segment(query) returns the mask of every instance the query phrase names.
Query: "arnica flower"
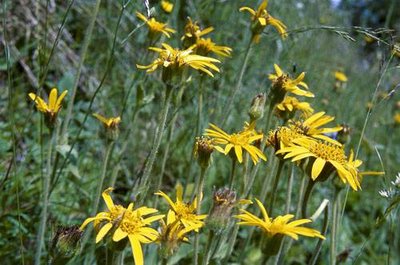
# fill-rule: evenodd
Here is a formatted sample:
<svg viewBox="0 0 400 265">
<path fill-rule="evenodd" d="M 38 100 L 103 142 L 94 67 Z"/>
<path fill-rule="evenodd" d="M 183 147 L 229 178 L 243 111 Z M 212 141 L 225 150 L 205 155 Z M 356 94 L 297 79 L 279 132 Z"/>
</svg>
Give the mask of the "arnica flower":
<svg viewBox="0 0 400 265">
<path fill-rule="evenodd" d="M 224 46 L 220 46 L 215 43 L 210 39 L 212 38 L 198 38 L 196 42 L 191 48 L 196 52 L 194 53 L 201 55 L 206 56 L 210 53 L 214 53 L 221 56 L 226 57 L 230 56 L 232 50 L 230 47 Z"/>
<path fill-rule="evenodd" d="M 311 178 L 314 182 L 318 177 L 322 181 L 326 180 L 332 172 L 336 171 L 336 172 L 344 184 L 348 183 L 354 191 L 361 189 L 357 167 L 358 167 L 363 163 L 359 160 L 353 161 L 353 157 L 351 155 L 349 160 L 348 160 L 343 147 L 329 142 L 317 140 L 312 140 L 304 138 L 299 138 L 294 140 L 292 145 L 288 147 L 282 148 L 276 154 L 285 154 L 284 158 L 287 159 L 291 158 L 293 162 L 308 159 L 307 171 Z"/>
<path fill-rule="evenodd" d="M 304 80 L 305 74 L 303 71 L 296 79 L 291 79 L 288 74 L 284 73 L 278 65 L 274 63 L 275 74 L 269 74 L 269 78 L 272 82 L 272 87 L 269 96 L 271 100 L 274 105 L 282 102 L 286 94 L 287 93 L 291 93 L 300 96 L 310 97 L 314 97 L 314 94 L 308 91 L 307 92 L 308 87 L 306 83 L 302 81 Z"/>
<path fill-rule="evenodd" d="M 325 115 L 325 112 L 318 112 L 309 117 L 303 121 L 290 121 L 290 125 L 300 129 L 301 134 L 326 141 L 334 144 L 341 145 L 337 141 L 325 135 L 326 134 L 337 132 L 343 129 L 343 127 L 339 126 L 328 128 L 321 128 L 325 125 L 335 119 L 333 116 Z"/>
<path fill-rule="evenodd" d="M 167 13 L 171 13 L 173 9 L 174 5 L 174 4 L 166 0 L 162 0 L 161 3 L 161 8 Z"/>
<path fill-rule="evenodd" d="M 214 30 L 214 28 L 212 27 L 208 27 L 204 29 L 201 29 L 197 21 L 193 22 L 189 16 L 188 20 L 184 28 L 184 34 L 181 39 L 183 42 L 183 47 L 187 48 L 195 44 L 196 44 L 197 40 L 203 36 L 208 34 Z"/>
<path fill-rule="evenodd" d="M 178 184 L 176 190 L 176 202 L 173 202 L 172 200 L 168 195 L 161 191 L 159 191 L 155 194 L 163 197 L 167 202 L 171 208 L 168 213 L 167 218 L 176 219 L 182 223 L 184 227 L 203 226 L 204 224 L 203 220 L 208 216 L 206 215 L 196 215 L 197 205 L 197 200 L 198 199 L 194 198 L 192 203 L 185 203 L 183 200 L 183 189 L 182 185 Z M 201 194 L 196 196 L 202 196 Z"/>
<path fill-rule="evenodd" d="M 229 134 L 224 131 L 215 125 L 214 124 L 210 124 L 211 129 L 206 129 L 204 135 L 207 136 L 212 137 L 215 145 L 215 149 L 220 152 L 226 155 L 230 155 L 240 163 L 244 162 L 243 161 L 243 150 L 245 150 L 250 156 L 254 164 L 258 163 L 260 158 L 265 161 L 268 159 L 266 157 L 260 149 L 253 145 L 254 142 L 263 138 L 263 134 L 259 134 L 255 132 L 255 121 L 242 131 L 238 133 Z M 226 146 L 223 149 L 220 145 Z"/>
<path fill-rule="evenodd" d="M 147 72 L 153 72 L 159 67 L 163 67 L 163 80 L 167 82 L 171 80 L 172 76 L 180 73 L 183 68 L 187 66 L 205 73 L 211 76 L 214 76 L 209 69 L 219 72 L 219 68 L 213 63 L 219 63 L 220 61 L 216 59 L 208 57 L 192 54 L 194 52 L 190 49 L 184 50 L 175 49 L 167 44 L 163 43 L 161 48 L 150 47 L 149 49 L 158 53 L 159 53 L 159 57 L 150 64 L 146 66 L 138 65 L 136 66 L 140 69 L 147 69 Z"/>
<path fill-rule="evenodd" d="M 194 150 L 194 154 L 196 158 L 197 156 L 198 164 L 199 164 L 201 168 L 208 168 L 210 164 L 211 160 L 211 155 L 214 150 L 214 147 L 213 142 L 210 138 L 202 136 L 201 137 L 197 137 L 196 140 Z"/>
<path fill-rule="evenodd" d="M 197 231 L 204 225 L 199 223 L 191 226 L 186 227 L 173 215 L 168 215 L 166 224 L 164 219 L 160 220 L 161 225 L 159 233 L 159 237 L 157 238 L 156 242 L 161 244 L 161 256 L 167 257 L 173 254 L 178 248 L 181 243 L 189 243 L 189 238 L 188 240 L 187 234 L 193 231 Z"/>
<path fill-rule="evenodd" d="M 36 106 L 36 107 L 39 111 L 44 113 L 46 119 L 46 123 L 51 127 L 53 126 L 56 121 L 57 115 L 60 110 L 62 106 L 61 104 L 68 91 L 67 90 L 63 91 L 59 97 L 58 96 L 58 92 L 57 88 L 53 88 L 50 93 L 47 104 L 42 98 L 37 95 L 33 93 L 29 93 L 29 97 L 35 102 Z"/>
<path fill-rule="evenodd" d="M 341 71 L 335 71 L 334 74 L 335 79 L 338 81 L 343 82 L 347 82 L 348 80 L 348 79 L 345 73 Z"/>
<path fill-rule="evenodd" d="M 158 212 L 155 208 L 141 207 L 133 210 L 133 203 L 129 204 L 128 208 L 124 208 L 123 206 L 114 204 L 110 195 L 112 188 L 108 188 L 101 194 L 104 200 L 108 209 L 108 211 L 98 213 L 95 217 L 87 218 L 80 227 L 81 232 L 90 222 L 94 222 L 94 226 L 98 231 L 96 237 L 96 243 L 100 242 L 108 233 L 113 227 L 114 233 L 112 239 L 116 242 L 128 237 L 131 245 L 134 259 L 136 265 L 143 265 L 143 255 L 141 245 L 141 243 L 150 243 L 156 240 L 158 236 L 158 232 L 148 226 L 153 222 L 162 219 L 165 215 L 157 215 L 145 218 L 144 216 Z"/>
<path fill-rule="evenodd" d="M 307 117 L 311 115 L 314 111 L 314 110 L 308 102 L 300 102 L 297 98 L 289 96 L 286 96 L 282 102 L 276 105 L 276 107 L 275 111 L 278 117 L 280 117 L 285 120 L 293 118 L 296 112 L 297 111 L 301 112 L 304 117 Z"/>
<path fill-rule="evenodd" d="M 393 120 L 395 125 L 400 125 L 400 113 L 396 113 L 395 115 L 394 113 Z"/>
<path fill-rule="evenodd" d="M 144 15 L 139 12 L 136 12 L 136 16 L 141 20 L 146 23 L 149 29 L 149 35 L 150 39 L 151 39 L 155 37 L 159 34 L 163 34 L 167 37 L 170 38 L 170 33 L 175 33 L 175 30 L 171 28 L 168 27 L 167 24 L 156 21 L 155 18 L 151 18 L 149 19 Z"/>
<path fill-rule="evenodd" d="M 262 219 L 243 209 L 240 208 L 241 214 L 234 216 L 240 220 L 237 225 L 251 226 L 255 226 L 261 229 L 268 237 L 272 237 L 276 235 L 285 235 L 297 240 L 299 235 L 309 237 L 317 237 L 325 240 L 325 237 L 321 235 L 319 231 L 306 227 L 300 225 L 313 222 L 309 219 L 301 219 L 289 222 L 295 215 L 289 214 L 285 215 L 274 218 L 269 217 L 267 212 L 263 204 L 257 199 L 255 199 L 258 206 L 262 214 L 263 218 Z"/>
<path fill-rule="evenodd" d="M 98 119 L 98 120 L 102 122 L 103 125 L 107 128 L 113 128 L 118 127 L 119 123 L 121 122 L 121 118 L 119 116 L 115 117 L 113 117 L 107 118 L 99 114 L 95 113 L 92 115 Z"/>
<path fill-rule="evenodd" d="M 253 23 L 251 28 L 252 30 L 252 41 L 258 44 L 260 36 L 265 27 L 269 25 L 273 26 L 279 33 L 283 39 L 287 37 L 286 26 L 279 20 L 273 17 L 268 13 L 266 9 L 267 9 L 268 1 L 264 0 L 260 5 L 257 10 L 255 10 L 249 7 L 242 7 L 238 10 L 243 11 L 247 11 L 251 14 Z"/>
<path fill-rule="evenodd" d="M 303 137 L 307 137 L 304 135 L 300 129 L 294 126 L 282 126 L 270 131 L 267 138 L 267 145 L 275 147 L 274 148 L 276 152 L 282 148 L 284 148 L 290 146 L 295 139 Z"/>
</svg>

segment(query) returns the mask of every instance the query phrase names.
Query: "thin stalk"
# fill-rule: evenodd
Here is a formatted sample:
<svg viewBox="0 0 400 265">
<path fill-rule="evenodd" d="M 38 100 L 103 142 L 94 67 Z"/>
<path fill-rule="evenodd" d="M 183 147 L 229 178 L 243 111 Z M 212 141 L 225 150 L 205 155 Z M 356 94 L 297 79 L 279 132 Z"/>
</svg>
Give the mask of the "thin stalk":
<svg viewBox="0 0 400 265">
<path fill-rule="evenodd" d="M 336 244 L 339 220 L 339 193 L 336 189 L 335 192 L 332 210 L 333 214 L 332 221 L 332 225 L 330 245 L 330 263 L 331 265 L 335 265 L 336 263 Z"/>
<path fill-rule="evenodd" d="M 152 169 L 157 156 L 158 150 L 161 143 L 164 132 L 166 122 L 171 101 L 172 95 L 172 89 L 168 84 L 165 93 L 165 98 L 163 106 L 161 112 L 161 117 L 155 132 L 153 144 L 152 148 L 150 152 L 149 158 L 145 166 L 143 174 L 143 183 L 146 187 L 146 189 L 142 197 L 142 201 L 146 196 L 147 190 L 148 190 L 148 186 L 147 186 Z"/>
<path fill-rule="evenodd" d="M 311 265 L 315 265 L 316 263 L 324 241 L 323 239 L 319 239 L 312 256 L 309 263 Z M 329 206 L 328 204 L 324 210 L 324 218 L 322 230 L 321 229 L 321 233 L 324 237 L 326 235 L 329 222 Z"/>
<path fill-rule="evenodd" d="M 91 41 L 94 27 L 97 17 L 101 1 L 102 0 L 96 0 L 95 6 L 92 11 L 92 16 L 87 29 L 85 33 L 85 37 L 80 54 L 80 58 L 78 64 L 77 72 L 75 74 L 75 78 L 71 96 L 68 103 L 67 112 L 61 133 L 62 141 L 68 129 L 70 120 L 72 116 L 73 107 L 81 74 L 85 58 L 87 54 L 88 48 Z"/>
<path fill-rule="evenodd" d="M 285 212 L 287 214 L 289 214 L 291 202 L 292 188 L 293 184 L 294 172 L 294 165 L 293 162 L 290 168 L 290 172 L 288 180 L 286 197 Z M 281 242 L 281 244 L 277 255 L 276 256 L 275 264 L 279 264 L 280 262 L 281 261 L 285 243 L 285 237 Z"/>
<path fill-rule="evenodd" d="M 204 253 L 206 254 L 204 255 L 202 265 L 208 265 L 210 260 L 214 243 L 215 235 L 214 231 L 210 230 L 207 242 Z"/>
<path fill-rule="evenodd" d="M 197 193 L 196 200 L 197 207 L 196 210 L 196 214 L 200 214 L 201 210 L 201 199 L 203 191 L 205 176 L 206 168 L 202 167 L 201 168 L 199 180 L 197 183 L 196 192 Z M 199 233 L 196 233 L 195 236 L 194 256 L 194 264 L 197 265 L 198 265 L 199 244 Z"/>
<path fill-rule="evenodd" d="M 302 202 L 301 206 L 301 210 L 302 218 L 307 218 L 307 207 L 308 201 L 312 192 L 312 190 L 314 186 L 315 182 L 310 178 L 308 182 L 307 186 Z"/>
<path fill-rule="evenodd" d="M 96 196 L 92 206 L 92 210 L 90 216 L 94 216 L 97 212 L 99 207 L 99 203 L 105 180 L 107 171 L 108 162 L 113 149 L 114 141 L 110 141 L 107 146 L 105 155 L 104 157 L 102 171 L 100 181 L 99 179 L 98 184 L 95 195 Z"/>
<path fill-rule="evenodd" d="M 195 135 L 196 137 L 199 136 L 200 131 L 202 128 L 202 121 L 203 103 L 203 90 L 204 80 L 204 76 L 205 75 L 201 74 L 199 83 L 198 96 L 197 121 Z"/>
<path fill-rule="evenodd" d="M 239 73 L 240 71 L 239 77 L 236 83 L 235 87 L 232 91 L 226 105 L 225 104 L 224 111 L 224 117 L 221 124 L 223 126 L 227 120 L 232 109 L 234 99 L 237 93 L 240 89 L 242 84 L 242 80 L 244 75 L 245 70 L 246 70 L 249 58 L 252 45 L 252 42 L 250 38 L 248 45 L 247 43 L 247 45 L 244 58 Z"/>
<path fill-rule="evenodd" d="M 273 214 L 274 207 L 273 207 L 275 202 L 277 190 L 278 186 L 284 163 L 284 161 L 283 159 L 279 159 L 278 169 L 276 173 L 273 185 L 271 198 L 270 201 L 269 205 L 268 214 L 272 216 Z"/>
<path fill-rule="evenodd" d="M 232 158 L 232 163 L 231 172 L 229 180 L 229 189 L 232 190 L 233 188 L 235 175 L 236 169 L 236 158 Z"/>
<path fill-rule="evenodd" d="M 223 261 L 222 264 L 228 264 L 229 258 L 230 257 L 232 252 L 234 248 L 234 246 L 238 232 L 239 228 L 239 224 L 238 226 L 235 222 L 233 231 L 230 235 L 228 243 L 227 251 Z"/>
<path fill-rule="evenodd" d="M 49 200 L 49 196 L 51 176 L 52 152 L 56 137 L 56 131 L 51 129 L 51 139 L 49 143 L 48 148 L 46 168 L 46 174 L 44 174 L 43 179 L 42 207 L 41 216 L 37 238 L 36 244 L 35 261 L 35 265 L 41 265 L 41 259 L 42 247 L 44 243 L 45 231 L 47 220 L 47 215 Z"/>
</svg>

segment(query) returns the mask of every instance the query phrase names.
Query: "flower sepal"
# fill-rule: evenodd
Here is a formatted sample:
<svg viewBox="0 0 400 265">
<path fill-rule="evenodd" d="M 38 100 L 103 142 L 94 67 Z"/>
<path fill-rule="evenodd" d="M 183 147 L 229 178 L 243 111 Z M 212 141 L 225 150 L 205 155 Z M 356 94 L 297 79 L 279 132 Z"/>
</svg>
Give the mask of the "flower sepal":
<svg viewBox="0 0 400 265">
<path fill-rule="evenodd" d="M 283 234 L 275 234 L 275 235 L 271 237 L 272 236 L 265 237 L 265 243 L 264 241 L 261 249 L 262 249 L 263 254 L 269 257 L 277 255 L 277 254 L 279 251 L 280 246 L 283 239 Z"/>
</svg>

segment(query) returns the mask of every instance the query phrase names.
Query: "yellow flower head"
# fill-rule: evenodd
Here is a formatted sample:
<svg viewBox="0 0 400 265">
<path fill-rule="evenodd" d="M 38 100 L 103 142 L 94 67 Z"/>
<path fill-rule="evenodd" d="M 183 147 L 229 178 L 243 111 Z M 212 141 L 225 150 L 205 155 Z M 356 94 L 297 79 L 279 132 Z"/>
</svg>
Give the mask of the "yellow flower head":
<svg viewBox="0 0 400 265">
<path fill-rule="evenodd" d="M 67 90 L 63 91 L 59 97 L 58 98 L 58 93 L 57 88 L 53 88 L 50 93 L 49 98 L 48 97 L 49 102 L 47 103 L 40 97 L 37 95 L 33 93 L 29 93 L 29 97 L 34 101 L 38 110 L 48 116 L 50 120 L 54 121 L 56 117 L 62 106 L 61 104 L 68 91 Z"/>
<path fill-rule="evenodd" d="M 255 226 L 261 229 L 268 237 L 272 237 L 278 234 L 285 235 L 297 240 L 299 235 L 310 237 L 317 237 L 325 240 L 325 237 L 321 235 L 319 231 L 306 227 L 300 225 L 313 222 L 309 219 L 301 219 L 289 222 L 295 215 L 288 214 L 283 216 L 279 216 L 274 219 L 268 216 L 267 212 L 263 204 L 257 199 L 255 199 L 257 204 L 260 209 L 264 219 L 262 219 L 245 210 L 241 209 L 241 214 L 234 216 L 239 219 L 238 225 L 251 226 Z"/>
<path fill-rule="evenodd" d="M 304 138 L 299 138 L 294 140 L 292 145 L 288 147 L 282 148 L 276 154 L 285 154 L 284 159 L 292 158 L 292 162 L 304 160 L 310 158 L 309 163 L 309 168 L 311 169 L 310 176 L 315 181 L 321 174 L 324 181 L 334 170 L 343 182 L 344 183 L 348 183 L 352 189 L 356 191 L 361 188 L 357 168 L 361 163 L 360 159 L 356 161 L 348 160 L 343 147 L 329 142 L 316 140 L 312 140 Z"/>
<path fill-rule="evenodd" d="M 196 226 L 202 227 L 204 224 L 203 220 L 208 216 L 206 215 L 196 215 L 197 205 L 197 200 L 195 197 L 192 203 L 185 203 L 183 200 L 183 189 L 182 185 L 178 184 L 176 190 L 176 202 L 173 202 L 171 198 L 161 190 L 154 194 L 163 197 L 167 201 L 171 208 L 168 213 L 167 218 L 171 219 L 175 219 L 179 220 L 185 228 Z M 202 195 L 197 195 L 200 196 Z"/>
<path fill-rule="evenodd" d="M 166 0 L 162 0 L 161 3 L 161 8 L 167 13 L 171 13 L 173 9 L 174 5 L 174 4 Z"/>
<path fill-rule="evenodd" d="M 276 111 L 278 115 L 278 116 L 283 117 L 293 117 L 296 111 L 298 111 L 302 112 L 303 116 L 310 116 L 314 111 L 310 104 L 307 102 L 300 102 L 297 98 L 289 96 L 286 96 L 283 101 L 276 106 Z"/>
<path fill-rule="evenodd" d="M 149 49 L 158 53 L 159 53 L 159 57 L 149 65 L 145 66 L 139 65 L 136 66 L 140 69 L 147 69 L 147 72 L 151 72 L 155 71 L 158 67 L 162 67 L 165 72 L 163 72 L 163 78 L 167 79 L 173 74 L 180 71 L 183 68 L 187 66 L 205 73 L 211 76 L 214 76 L 209 69 L 219 72 L 219 68 L 213 63 L 219 63 L 220 61 L 216 59 L 204 56 L 192 54 L 193 52 L 191 49 L 181 50 L 173 48 L 167 44 L 163 43 L 161 48 L 150 47 Z"/>
<path fill-rule="evenodd" d="M 400 113 L 396 113 L 393 117 L 393 120 L 396 125 L 400 125 Z"/>
<path fill-rule="evenodd" d="M 231 155 L 235 157 L 239 163 L 243 163 L 243 150 L 247 151 L 251 158 L 254 164 L 258 163 L 260 158 L 265 161 L 267 160 L 266 156 L 263 153 L 259 148 L 253 145 L 254 142 L 263 138 L 263 134 L 259 134 L 254 130 L 255 126 L 255 121 L 249 125 L 242 131 L 238 133 L 229 134 L 224 131 L 215 125 L 214 124 L 210 124 L 211 129 L 206 129 L 204 135 L 212 137 L 215 145 L 214 148 L 218 151 L 226 155 L 230 154 L 231 151 L 234 150 Z M 226 146 L 223 149 L 220 145 Z"/>
<path fill-rule="evenodd" d="M 269 78 L 272 82 L 272 87 L 270 93 L 270 97 L 272 97 L 273 102 L 279 103 L 283 100 L 286 93 L 291 93 L 300 96 L 310 97 L 314 97 L 314 94 L 308 91 L 307 92 L 308 87 L 306 83 L 302 81 L 304 80 L 305 74 L 303 71 L 296 79 L 291 79 L 288 74 L 284 73 L 278 65 L 274 63 L 275 74 L 269 74 Z"/>
<path fill-rule="evenodd" d="M 334 76 L 336 80 L 344 83 L 348 81 L 348 79 L 345 73 L 341 71 L 335 71 L 334 74 Z"/>
<path fill-rule="evenodd" d="M 155 34 L 163 34 L 169 38 L 170 38 L 170 33 L 175 33 L 175 30 L 171 28 L 169 28 L 167 24 L 156 21 L 155 18 L 151 18 L 149 19 L 144 15 L 139 12 L 136 12 L 136 16 L 141 20 L 146 23 L 149 29 L 149 33 L 153 36 Z"/>
<path fill-rule="evenodd" d="M 291 121 L 290 126 L 295 127 L 300 130 L 302 134 L 308 136 L 326 141 L 334 144 L 341 145 L 337 141 L 325 135 L 326 134 L 337 132 L 343 129 L 342 125 L 330 128 L 321 128 L 321 127 L 334 120 L 334 117 L 325 114 L 325 112 L 318 112 L 309 117 L 303 121 Z"/>
<path fill-rule="evenodd" d="M 242 11 L 246 11 L 250 13 L 252 17 L 253 24 L 252 29 L 253 38 L 252 38 L 255 43 L 259 43 L 260 35 L 266 26 L 270 25 L 273 26 L 279 33 L 283 39 L 287 37 L 286 26 L 279 20 L 273 17 L 268 13 L 267 9 L 268 1 L 264 0 L 260 5 L 257 10 L 255 10 L 249 7 L 242 7 L 238 10 Z"/>
<path fill-rule="evenodd" d="M 267 142 L 267 144 L 272 146 L 274 147 L 276 151 L 281 149 L 282 148 L 290 146 L 295 139 L 307 136 L 303 134 L 301 130 L 296 127 L 292 126 L 287 127 L 286 125 L 270 131 L 268 135 Z"/>
<path fill-rule="evenodd" d="M 180 243 L 189 242 L 189 239 L 187 238 L 187 234 L 193 231 L 197 232 L 203 225 L 199 223 L 191 226 L 186 227 L 177 219 L 175 215 L 168 215 L 166 224 L 162 218 L 161 222 L 160 233 L 157 242 L 161 244 L 161 251 L 162 255 L 167 257 L 173 254 L 178 248 Z"/>
<path fill-rule="evenodd" d="M 184 28 L 184 34 L 182 38 L 180 39 L 184 42 L 184 46 L 187 47 L 191 46 L 196 43 L 198 39 L 207 34 L 208 34 L 214 30 L 214 28 L 212 27 L 208 27 L 204 29 L 201 29 L 197 21 L 193 22 L 189 16 L 188 19 L 187 23 Z"/>
<path fill-rule="evenodd" d="M 232 50 L 230 47 L 217 45 L 210 39 L 212 38 L 201 38 L 197 39 L 196 44 L 191 47 L 195 52 L 197 54 L 206 56 L 207 55 L 211 52 L 221 56 L 227 57 L 231 55 Z"/>
<path fill-rule="evenodd" d="M 95 113 L 92 115 L 97 118 L 100 122 L 101 121 L 106 128 L 114 128 L 118 127 L 119 123 L 121 122 L 121 118 L 119 116 L 117 117 L 113 117 L 107 118 L 99 114 Z"/>
<path fill-rule="evenodd" d="M 98 231 L 96 237 L 96 243 L 102 240 L 107 233 L 113 228 L 115 231 L 112 238 L 115 243 L 127 237 L 128 237 L 131 244 L 134 259 L 136 265 L 143 265 L 143 255 L 141 245 L 141 243 L 149 243 L 155 241 L 158 237 L 158 232 L 148 226 L 153 222 L 162 219 L 165 215 L 157 215 L 145 218 L 144 216 L 158 212 L 155 208 L 141 207 L 133 210 L 133 203 L 129 204 L 128 209 L 120 205 L 114 205 L 110 193 L 113 189 L 108 187 L 102 194 L 104 200 L 108 209 L 108 211 L 98 213 L 95 217 L 87 218 L 80 227 L 81 232 L 90 222 L 94 222 L 94 226 Z"/>
</svg>

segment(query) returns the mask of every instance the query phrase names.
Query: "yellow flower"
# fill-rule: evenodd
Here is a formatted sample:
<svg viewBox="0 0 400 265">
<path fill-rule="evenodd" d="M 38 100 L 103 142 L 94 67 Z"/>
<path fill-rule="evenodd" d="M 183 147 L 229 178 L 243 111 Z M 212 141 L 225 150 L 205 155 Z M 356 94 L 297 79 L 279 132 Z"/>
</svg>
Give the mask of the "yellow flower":
<svg viewBox="0 0 400 265">
<path fill-rule="evenodd" d="M 275 74 L 269 74 L 269 78 L 272 82 L 273 86 L 271 90 L 272 96 L 276 98 L 276 101 L 281 102 L 283 99 L 286 93 L 290 93 L 301 96 L 310 97 L 314 97 L 314 94 L 308 91 L 302 89 L 300 88 L 308 89 L 307 84 L 303 80 L 306 74 L 303 72 L 295 79 L 291 79 L 288 74 L 284 73 L 278 65 L 274 63 Z"/>
<path fill-rule="evenodd" d="M 213 64 L 221 62 L 216 59 L 208 57 L 197 55 L 192 54 L 193 51 L 191 49 L 181 50 L 173 48 L 167 44 L 163 43 L 163 48 L 159 48 L 151 47 L 148 49 L 159 53 L 159 57 L 149 65 L 145 66 L 139 65 L 136 66 L 140 69 L 147 69 L 147 72 L 151 72 L 155 71 L 158 67 L 162 67 L 168 69 L 173 73 L 180 70 L 184 67 L 188 66 L 192 68 L 206 73 L 211 76 L 214 76 L 209 69 L 219 72 L 219 68 Z"/>
<path fill-rule="evenodd" d="M 297 127 L 304 135 L 319 139 L 330 142 L 335 144 L 340 145 L 337 141 L 323 134 L 325 134 L 337 132 L 343 129 L 342 125 L 330 128 L 322 128 L 320 127 L 334 120 L 334 117 L 325 114 L 325 112 L 318 112 L 309 117 L 303 121 L 291 121 L 291 126 Z"/>
<path fill-rule="evenodd" d="M 197 224 L 190 226 L 186 227 L 173 215 L 168 215 L 166 224 L 162 218 L 161 222 L 160 233 L 156 242 L 161 243 L 161 250 L 162 255 L 167 256 L 172 255 L 177 249 L 180 243 L 184 242 L 188 243 L 189 239 L 186 237 L 189 232 L 196 231 L 204 225 L 202 224 Z"/>
<path fill-rule="evenodd" d="M 196 215 L 197 205 L 197 200 L 195 197 L 192 203 L 185 203 L 183 200 L 183 189 L 182 185 L 178 184 L 176 190 L 176 202 L 173 202 L 171 198 L 161 190 L 154 194 L 163 197 L 167 201 L 171 208 L 168 213 L 167 218 L 172 219 L 178 219 L 182 223 L 185 228 L 196 226 L 202 227 L 204 224 L 203 220 L 208 216 L 206 215 Z M 202 196 L 201 194 L 197 196 Z"/>
<path fill-rule="evenodd" d="M 183 45 L 187 47 L 188 47 L 196 43 L 197 40 L 203 36 L 213 31 L 215 29 L 212 27 L 208 27 L 204 29 L 201 29 L 197 21 L 193 22 L 190 17 L 188 17 L 188 21 L 184 28 L 184 34 L 182 38 L 180 39 L 187 45 Z"/>
<path fill-rule="evenodd" d="M 174 4 L 166 0 L 162 0 L 161 2 L 161 6 L 163 10 L 167 13 L 171 13 L 173 9 L 174 5 Z"/>
<path fill-rule="evenodd" d="M 243 162 L 243 150 L 247 151 L 251 158 L 254 164 L 258 163 L 260 158 L 265 161 L 268 159 L 266 157 L 260 149 L 253 145 L 254 142 L 263 138 L 263 134 L 259 134 L 254 130 L 255 126 L 255 121 L 242 131 L 238 133 L 229 134 L 224 131 L 215 125 L 210 123 L 211 129 L 205 129 L 205 135 L 208 136 L 213 137 L 214 143 L 215 144 L 214 148 L 218 151 L 226 155 L 228 155 L 231 151 L 233 149 L 238 162 L 241 163 Z M 223 148 L 217 145 L 225 145 L 225 148 Z"/>
<path fill-rule="evenodd" d="M 288 146 L 290 146 L 295 139 L 303 137 L 306 137 L 298 127 L 292 126 L 286 127 L 288 126 L 282 126 L 270 131 L 268 135 L 267 142 L 268 144 L 273 146 L 274 147 L 276 151 Z"/>
<path fill-rule="evenodd" d="M 50 93 L 49 98 L 49 102 L 47 103 L 40 97 L 37 95 L 33 93 L 29 93 L 29 97 L 35 102 L 36 106 L 36 107 L 39 111 L 44 113 L 52 117 L 56 117 L 57 113 L 58 113 L 62 106 L 61 104 L 63 99 L 66 95 L 68 91 L 67 90 L 63 91 L 59 97 L 58 98 L 58 93 L 57 88 L 53 88 Z"/>
<path fill-rule="evenodd" d="M 325 168 L 322 178 L 324 179 L 328 177 L 333 170 L 336 171 L 340 179 L 345 183 L 347 183 L 356 191 L 361 188 L 357 172 L 357 167 L 361 165 L 360 160 L 353 161 L 351 160 L 348 161 L 343 146 L 336 145 L 325 141 L 312 140 L 303 138 L 294 139 L 292 145 L 288 147 L 282 148 L 276 154 L 285 154 L 284 159 L 292 158 L 292 162 L 303 160 L 309 158 L 314 158 L 309 160 L 311 171 L 310 177 L 315 181 L 320 176 Z"/>
<path fill-rule="evenodd" d="M 396 113 L 393 117 L 393 120 L 396 125 L 399 125 L 400 123 L 400 113 Z"/>
<path fill-rule="evenodd" d="M 170 38 L 170 33 L 175 33 L 175 30 L 171 28 L 168 27 L 167 24 L 156 21 L 155 18 L 151 18 L 149 19 L 145 16 L 139 12 L 136 12 L 136 16 L 147 24 L 150 33 L 153 34 L 161 33 Z"/>
<path fill-rule="evenodd" d="M 152 208 L 142 207 L 132 210 L 134 204 L 130 204 L 123 217 L 118 227 L 113 235 L 113 241 L 117 242 L 127 237 L 129 239 L 132 250 L 133 257 L 136 265 L 143 265 L 144 261 L 142 248 L 140 244 L 147 244 L 156 241 L 160 234 L 154 229 L 148 226 L 153 222 L 162 219 L 165 215 L 156 215 L 149 217 L 144 218 L 144 216 L 157 212 L 157 210 Z"/>
<path fill-rule="evenodd" d="M 335 71 L 334 74 L 335 79 L 338 81 L 343 82 L 343 83 L 348 81 L 348 79 L 345 73 L 341 71 Z"/>
<path fill-rule="evenodd" d="M 253 23 L 252 30 L 253 38 L 252 38 L 254 42 L 258 43 L 260 38 L 260 35 L 264 29 L 266 27 L 269 25 L 273 26 L 279 33 L 283 39 L 287 37 L 286 26 L 279 20 L 273 17 L 268 13 L 266 9 L 267 9 L 268 1 L 264 0 L 260 5 L 257 10 L 255 10 L 249 7 L 242 7 L 238 10 L 243 11 L 247 11 L 251 14 Z"/>
<path fill-rule="evenodd" d="M 302 112 L 304 116 L 308 116 L 312 114 L 314 111 L 310 104 L 307 102 L 300 102 L 297 98 L 289 96 L 286 96 L 283 101 L 276 106 L 276 110 L 277 110 L 279 116 L 281 116 L 285 113 L 294 114 L 295 111 L 298 110 Z"/>
<path fill-rule="evenodd" d="M 95 113 L 92 115 L 97 118 L 100 122 L 101 121 L 106 128 L 114 128 L 118 127 L 119 123 L 121 122 L 121 118 L 119 116 L 117 117 L 113 117 L 107 118 L 99 114 Z"/>
<path fill-rule="evenodd" d="M 158 212 L 155 208 L 141 207 L 133 210 L 133 203 L 129 204 L 128 208 L 124 208 L 123 206 L 114 204 L 110 195 L 108 194 L 114 189 L 108 188 L 101 194 L 109 211 L 99 213 L 94 217 L 87 218 L 79 228 L 82 231 L 90 222 L 94 222 L 94 226 L 98 231 L 96 237 L 96 243 L 102 240 L 107 233 L 113 228 L 115 229 L 112 240 L 116 242 L 128 237 L 131 244 L 134 259 L 136 265 L 143 265 L 143 255 L 141 247 L 141 243 L 149 243 L 155 241 L 158 236 L 158 232 L 148 226 L 153 222 L 163 218 L 165 215 L 157 215 L 146 218 L 144 216 Z"/>
<path fill-rule="evenodd" d="M 195 50 L 196 54 L 203 55 L 207 55 L 211 52 L 212 52 L 218 55 L 226 57 L 230 56 L 232 50 L 230 47 L 217 45 L 209 38 L 203 39 L 205 38 L 201 38 L 197 39 L 196 44 L 191 47 L 191 48 Z"/>
<path fill-rule="evenodd" d="M 310 237 L 317 237 L 325 240 L 325 237 L 321 235 L 319 231 L 306 227 L 300 225 L 313 222 L 309 219 L 301 219 L 289 222 L 295 215 L 288 214 L 283 216 L 279 216 L 274 219 L 268 216 L 267 212 L 263 204 L 257 199 L 255 199 L 260 209 L 264 219 L 262 219 L 245 210 L 241 209 L 240 208 L 241 214 L 234 216 L 239 219 L 238 225 L 253 226 L 259 227 L 267 236 L 272 237 L 278 234 L 285 235 L 297 240 L 299 235 Z"/>
</svg>

